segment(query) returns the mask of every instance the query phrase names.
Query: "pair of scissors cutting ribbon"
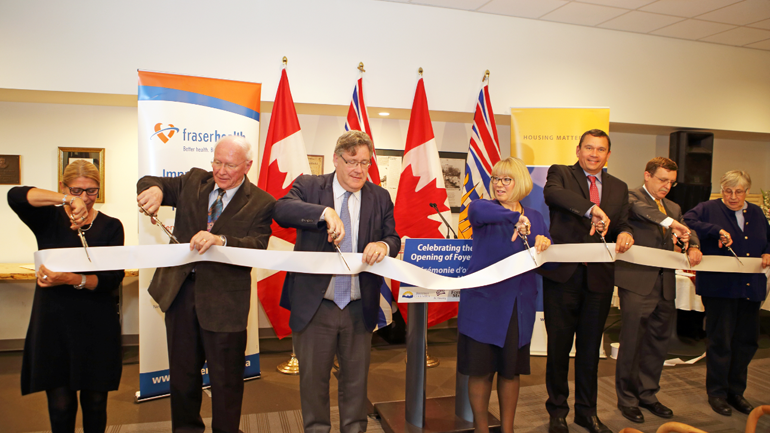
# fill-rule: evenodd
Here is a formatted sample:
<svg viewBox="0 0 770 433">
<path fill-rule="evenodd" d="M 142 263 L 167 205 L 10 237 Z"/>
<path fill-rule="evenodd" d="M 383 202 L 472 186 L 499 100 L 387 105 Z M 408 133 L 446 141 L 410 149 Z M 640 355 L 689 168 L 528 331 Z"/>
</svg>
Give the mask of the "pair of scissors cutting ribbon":
<svg viewBox="0 0 770 433">
<path fill-rule="evenodd" d="M 599 229 L 598 224 L 596 225 L 592 222 L 593 223 L 591 224 L 596 226 L 596 232 L 599 236 L 604 244 L 605 247 L 610 257 L 610 258 L 614 260 L 614 257 L 606 241 L 604 236 Z M 604 225 L 604 220 L 601 223 L 602 229 Z"/>
<path fill-rule="evenodd" d="M 531 250 L 531 248 L 529 244 L 528 243 L 528 239 L 526 234 L 522 234 L 519 230 L 519 235 L 521 238 L 528 252 L 536 266 L 539 266 L 535 257 Z M 525 228 L 529 226 L 529 224 L 525 222 L 524 226 Z"/>
<path fill-rule="evenodd" d="M 683 241 L 674 233 L 673 235 L 676 240 L 676 246 L 678 246 L 681 250 L 683 254 L 686 263 L 688 267 L 688 269 L 691 269 L 691 265 L 688 254 L 687 253 L 687 244 Z"/>
<path fill-rule="evenodd" d="M 743 262 L 740 259 L 737 255 L 732 248 L 727 245 L 728 241 L 730 240 L 728 236 L 725 236 L 720 234 L 720 240 L 725 248 L 732 254 L 741 265 L 742 266 L 744 266 Z"/>
<path fill-rule="evenodd" d="M 178 240 L 165 225 L 160 222 L 156 216 L 151 214 L 140 205 L 139 206 L 142 212 L 143 213 L 151 218 L 151 222 L 155 225 L 161 227 L 164 232 L 168 235 L 172 243 L 178 244 L 180 243 Z"/>
<path fill-rule="evenodd" d="M 84 233 L 81 228 L 78 228 L 78 235 L 84 248 L 87 257 L 90 263 L 91 261 L 92 263 L 88 250 L 88 246 Z"/>
<path fill-rule="evenodd" d="M 335 248 L 339 254 L 339 256 L 342 260 L 348 270 L 351 271 L 351 269 L 348 264 L 343 255 L 338 245 L 332 242 Z M 337 234 L 332 232 L 332 236 L 333 240 L 336 240 L 337 236 Z"/>
</svg>

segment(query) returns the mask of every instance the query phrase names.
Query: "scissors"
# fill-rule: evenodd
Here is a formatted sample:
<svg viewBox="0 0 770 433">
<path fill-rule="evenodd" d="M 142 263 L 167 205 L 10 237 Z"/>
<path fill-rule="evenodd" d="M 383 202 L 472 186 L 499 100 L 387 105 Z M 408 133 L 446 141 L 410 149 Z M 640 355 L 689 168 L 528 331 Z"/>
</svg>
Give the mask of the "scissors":
<svg viewBox="0 0 770 433">
<path fill-rule="evenodd" d="M 688 269 L 691 269 L 691 265 L 687 251 L 685 242 L 683 241 L 674 233 L 673 235 L 676 240 L 676 246 L 677 246 L 681 249 L 688 267 Z"/>
<path fill-rule="evenodd" d="M 147 211 L 140 205 L 139 206 L 142 212 L 143 213 L 151 218 L 151 222 L 156 225 L 162 228 L 162 229 L 169 237 L 172 243 L 179 244 L 178 240 L 171 232 L 167 227 L 158 220 L 156 216 L 151 214 Z"/>
<path fill-rule="evenodd" d="M 532 252 L 529 244 L 528 243 L 527 235 L 520 232 L 519 230 L 519 235 L 521 238 L 526 247 L 528 252 L 533 260 L 536 266 L 538 266 L 538 264 L 533 253 Z M 523 227 L 524 229 L 528 229 L 529 223 L 525 223 Z"/>
<path fill-rule="evenodd" d="M 82 228 L 78 228 L 78 235 L 84 248 L 87 257 L 90 263 L 92 261 L 88 252 L 88 246 L 84 233 L 81 229 Z"/>
<path fill-rule="evenodd" d="M 339 256 L 342 260 L 348 270 L 351 271 L 351 269 L 345 259 L 342 253 L 342 252 L 337 244 L 333 243 L 333 244 L 335 248 L 339 254 Z M 333 232 L 332 236 L 333 240 L 337 238 L 337 234 Z"/>
<path fill-rule="evenodd" d="M 744 266 L 744 265 L 732 248 L 726 245 L 729 238 L 726 236 L 720 235 L 720 239 L 725 248 L 727 248 L 741 265 Z"/>
<path fill-rule="evenodd" d="M 603 230 L 604 226 L 604 222 L 603 220 L 600 224 L 596 224 L 596 232 L 600 237 L 606 249 L 612 260 L 615 260 L 609 248 L 604 236 L 601 232 L 602 230 L 598 229 L 600 225 Z M 593 221 L 591 225 L 594 225 Z"/>
</svg>

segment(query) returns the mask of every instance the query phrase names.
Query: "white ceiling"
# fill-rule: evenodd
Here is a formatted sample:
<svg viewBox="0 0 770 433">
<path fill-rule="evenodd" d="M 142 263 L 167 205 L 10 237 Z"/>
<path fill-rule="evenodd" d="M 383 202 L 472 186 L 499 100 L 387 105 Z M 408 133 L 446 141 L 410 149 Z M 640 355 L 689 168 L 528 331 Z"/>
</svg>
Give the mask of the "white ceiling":
<svg viewBox="0 0 770 433">
<path fill-rule="evenodd" d="M 557 22 L 622 31 L 647 34 L 770 51 L 770 0 L 551 0 L 381 0 L 403 3 L 432 6 Z"/>
</svg>

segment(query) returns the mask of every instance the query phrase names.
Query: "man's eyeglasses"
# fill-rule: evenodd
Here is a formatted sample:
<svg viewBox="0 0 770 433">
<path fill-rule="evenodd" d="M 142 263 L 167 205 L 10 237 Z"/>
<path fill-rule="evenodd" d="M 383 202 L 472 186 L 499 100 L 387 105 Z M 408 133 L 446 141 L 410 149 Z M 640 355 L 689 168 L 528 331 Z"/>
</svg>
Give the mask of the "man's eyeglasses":
<svg viewBox="0 0 770 433">
<path fill-rule="evenodd" d="M 67 187 L 72 195 L 79 196 L 85 191 L 88 196 L 97 196 L 99 192 L 100 188 L 75 188 L 67 186 Z"/>
<path fill-rule="evenodd" d="M 353 168 L 359 165 L 360 165 L 362 169 L 368 169 L 368 168 L 371 164 L 371 160 L 357 161 L 349 161 L 345 159 L 342 155 L 338 155 L 345 163 L 349 168 Z"/>
<path fill-rule="evenodd" d="M 214 160 L 210 163 L 212 163 L 212 167 L 218 169 L 224 166 L 226 170 L 231 171 L 235 170 L 236 168 L 246 162 L 246 159 L 242 162 L 237 164 L 233 164 L 229 163 L 226 164 L 218 160 Z"/>
<path fill-rule="evenodd" d="M 500 178 L 502 177 L 491 176 L 491 181 L 493 185 L 499 183 L 497 182 L 502 182 L 503 185 L 506 186 L 510 185 L 513 180 L 512 178 L 508 177 Z"/>
<path fill-rule="evenodd" d="M 671 188 L 675 187 L 678 183 L 675 181 L 670 181 L 666 179 L 662 179 L 656 176 L 654 176 L 657 180 L 665 184 L 669 184 Z"/>
</svg>

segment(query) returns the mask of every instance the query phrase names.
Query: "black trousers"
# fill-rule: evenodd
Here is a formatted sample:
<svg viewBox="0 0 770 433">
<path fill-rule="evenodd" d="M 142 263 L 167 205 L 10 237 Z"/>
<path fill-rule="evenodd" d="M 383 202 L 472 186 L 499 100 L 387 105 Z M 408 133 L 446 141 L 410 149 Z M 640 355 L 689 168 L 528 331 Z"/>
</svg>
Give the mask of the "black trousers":
<svg viewBox="0 0 770 433">
<path fill-rule="evenodd" d="M 568 281 L 561 284 L 543 277 L 544 295 L 544 317 L 548 336 L 546 374 L 546 385 L 549 397 L 545 405 L 551 417 L 565 417 L 570 412 L 567 400 L 569 395 L 568 380 L 570 352 L 574 341 L 576 349 L 575 364 L 575 414 L 584 417 L 589 417 L 596 414 L 598 364 L 600 346 L 604 327 L 611 304 L 612 292 L 600 293 L 589 291 L 585 265 L 580 265 Z"/>
<path fill-rule="evenodd" d="M 758 348 L 758 340 L 760 331 L 759 320 L 759 313 L 761 302 L 754 302 L 743 299 L 708 297 L 703 295 L 702 300 L 705 308 L 706 322 L 706 332 L 708 340 L 706 361 L 707 369 L 706 388 L 709 397 L 726 398 L 731 395 L 742 396 L 747 386 L 747 378 L 748 366 Z"/>
<path fill-rule="evenodd" d="M 195 282 L 193 277 L 186 280 L 165 316 L 170 370 L 171 407 L 172 413 L 172 431 L 177 432 L 204 432 L 204 426 L 200 413 L 202 398 L 202 378 L 201 369 L 206 361 L 210 378 L 212 397 L 212 428 L 214 432 L 237 433 L 239 429 L 243 391 L 243 376 L 245 368 L 245 352 L 247 337 L 246 330 L 238 332 L 213 332 L 200 328 L 195 309 Z"/>
</svg>

